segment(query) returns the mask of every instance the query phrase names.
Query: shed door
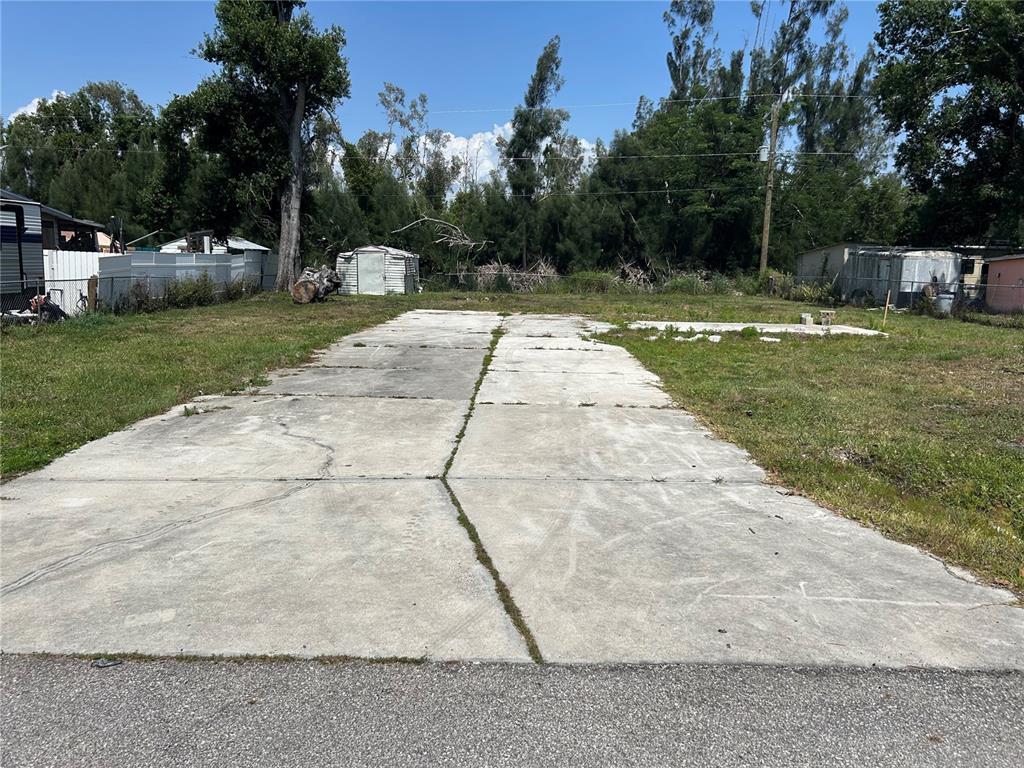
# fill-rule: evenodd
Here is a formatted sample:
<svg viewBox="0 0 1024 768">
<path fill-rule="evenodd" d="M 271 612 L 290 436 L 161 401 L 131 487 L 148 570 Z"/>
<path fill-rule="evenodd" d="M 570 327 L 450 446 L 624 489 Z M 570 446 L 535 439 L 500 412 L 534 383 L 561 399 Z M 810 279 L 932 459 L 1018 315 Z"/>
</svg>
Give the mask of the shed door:
<svg viewBox="0 0 1024 768">
<path fill-rule="evenodd" d="M 357 263 L 358 292 L 362 294 L 385 295 L 385 276 L 384 263 L 385 257 L 384 253 L 368 252 L 358 253 Z"/>
</svg>

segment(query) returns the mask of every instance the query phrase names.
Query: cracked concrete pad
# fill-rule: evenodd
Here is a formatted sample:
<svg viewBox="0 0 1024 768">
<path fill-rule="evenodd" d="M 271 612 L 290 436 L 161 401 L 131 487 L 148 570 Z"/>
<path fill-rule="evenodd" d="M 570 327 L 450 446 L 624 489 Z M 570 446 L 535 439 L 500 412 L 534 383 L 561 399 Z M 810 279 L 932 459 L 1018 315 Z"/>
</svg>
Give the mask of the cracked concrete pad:
<svg viewBox="0 0 1024 768">
<path fill-rule="evenodd" d="M 524 336 L 556 336 L 569 337 L 592 333 L 598 333 L 610 330 L 613 326 L 606 323 L 591 320 L 582 316 L 541 314 L 518 314 L 506 318 L 504 325 L 507 335 L 512 338 Z"/>
<path fill-rule="evenodd" d="M 816 325 L 766 323 L 713 322 L 660 321 L 638 321 L 629 324 L 630 329 L 647 329 L 664 330 L 670 327 L 681 333 L 714 333 L 739 332 L 748 327 L 755 327 L 759 333 L 784 334 L 798 334 L 816 336 L 840 335 L 877 336 L 884 337 L 888 335 L 880 331 L 845 325 L 826 326 Z"/>
<path fill-rule="evenodd" d="M 84 500 L 75 511 L 78 527 L 58 529 L 43 543 L 26 510 L 5 508 L 5 550 L 14 550 L 23 569 L 22 541 L 32 542 L 31 567 L 39 571 L 38 578 L 7 581 L 3 596 L 4 614 L 2 648 L 4 652 L 195 654 L 258 654 L 394 656 L 458 659 L 528 660 L 522 640 L 511 625 L 439 481 L 272 483 L 257 484 L 264 498 L 233 505 L 225 514 L 193 518 L 191 510 L 165 506 L 178 495 L 194 493 L 193 483 L 108 484 L 107 495 L 120 489 L 123 499 L 112 510 L 109 496 L 93 496 L 90 484 L 65 485 L 61 490 Z M 64 541 L 75 538 L 72 548 L 87 543 L 77 529 L 90 527 L 89 517 L 111 537 L 109 547 L 94 546 L 78 558 L 68 558 Z M 110 529 L 112 516 L 148 518 L 130 537 Z M 217 484 L 198 485 L 215 497 Z M 5 564 L 5 580 L 14 576 Z"/>
<path fill-rule="evenodd" d="M 311 367 L 281 371 L 271 376 L 271 383 L 257 391 L 264 394 L 325 395 L 372 398 L 414 398 L 456 400 L 468 400 L 472 395 L 480 369 L 453 367 L 428 369 L 335 368 Z"/>
<path fill-rule="evenodd" d="M 469 404 L 459 400 L 414 400 L 336 397 L 230 396 L 204 399 L 189 406 L 206 410 L 196 415 L 184 417 L 184 406 L 82 446 L 33 475 L 40 477 L 106 480 L 113 479 L 252 479 L 379 476 L 388 477 L 423 477 L 440 475 Z"/>
<path fill-rule="evenodd" d="M 435 347 L 425 348 L 402 346 L 381 346 L 351 347 L 334 346 L 319 354 L 309 367 L 334 366 L 391 369 L 407 368 L 416 369 L 454 369 L 471 371 L 478 376 L 486 351 L 482 349 L 440 348 Z"/>
<path fill-rule="evenodd" d="M 643 407 L 663 407 L 671 405 L 671 399 L 658 387 L 659 378 L 647 372 L 629 375 L 596 373 L 578 373 L 493 370 L 486 374 L 478 394 L 478 403 L 579 406 L 583 405 Z"/>
<path fill-rule="evenodd" d="M 426 328 L 404 327 L 382 328 L 378 327 L 345 337 L 338 345 L 345 347 L 358 345 L 373 346 L 398 346 L 481 349 L 488 349 L 492 339 L 491 332 L 460 331 L 442 328 Z"/>
<path fill-rule="evenodd" d="M 605 351 L 615 346 L 594 341 L 585 340 L 577 336 L 510 336 L 506 335 L 501 338 L 496 351 L 508 352 L 514 350 L 564 350 Z"/>
<path fill-rule="evenodd" d="M 500 341 L 488 371 L 511 371 L 541 373 L 598 373 L 628 375 L 649 380 L 652 376 L 624 348 L 611 346 L 596 350 L 555 350 L 506 347 Z"/>
<path fill-rule="evenodd" d="M 493 480 L 452 480 L 453 487 L 532 630 L 546 659 L 557 662 L 688 662 L 1019 668 L 1024 666 L 1024 610 L 1010 605 L 1014 595 L 957 578 L 935 559 L 820 508 L 803 498 L 782 496 L 769 486 L 731 487 L 710 485 Z"/>
<path fill-rule="evenodd" d="M 483 405 L 478 402 L 450 472 L 450 477 L 497 478 L 557 478 L 570 479 L 669 480 L 734 483 L 757 483 L 763 479 L 763 472 L 740 447 L 715 438 L 686 413 L 675 409 L 624 408 L 570 408 L 555 406 L 523 406 Z"/>
</svg>

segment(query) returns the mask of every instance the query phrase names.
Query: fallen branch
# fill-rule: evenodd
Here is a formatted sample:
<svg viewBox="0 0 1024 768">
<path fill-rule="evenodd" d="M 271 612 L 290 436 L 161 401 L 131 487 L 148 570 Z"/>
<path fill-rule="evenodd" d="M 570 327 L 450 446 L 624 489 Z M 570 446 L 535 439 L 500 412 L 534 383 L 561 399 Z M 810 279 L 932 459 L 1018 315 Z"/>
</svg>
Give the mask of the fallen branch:
<svg viewBox="0 0 1024 768">
<path fill-rule="evenodd" d="M 472 239 L 459 227 L 449 222 L 429 217 L 422 217 L 390 233 L 396 234 L 422 224 L 433 224 L 437 238 L 433 243 L 441 244 L 453 249 L 464 249 L 470 253 L 484 249 L 491 241 L 487 240 L 477 241 Z"/>
</svg>

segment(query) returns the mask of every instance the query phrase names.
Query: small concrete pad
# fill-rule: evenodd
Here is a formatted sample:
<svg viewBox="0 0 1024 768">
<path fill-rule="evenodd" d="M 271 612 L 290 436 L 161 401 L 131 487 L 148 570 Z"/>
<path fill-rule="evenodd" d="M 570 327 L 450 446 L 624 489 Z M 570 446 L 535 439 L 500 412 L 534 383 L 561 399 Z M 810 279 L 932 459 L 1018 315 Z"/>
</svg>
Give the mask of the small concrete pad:
<svg viewBox="0 0 1024 768">
<path fill-rule="evenodd" d="M 495 370 L 487 372 L 478 394 L 477 403 L 582 406 L 668 407 L 672 400 L 658 387 L 659 378 L 647 372 L 632 375 L 593 373 L 519 372 Z"/>
<path fill-rule="evenodd" d="M 499 342 L 488 371 L 510 371 L 544 373 L 596 373 L 626 375 L 649 380 L 651 376 L 624 348 L 612 346 L 593 350 L 554 350 L 521 348 L 505 346 L 503 342 Z"/>
<path fill-rule="evenodd" d="M 739 447 L 713 437 L 685 412 L 672 409 L 485 405 L 478 402 L 448 476 L 459 478 L 544 478 L 659 481 L 668 480 L 733 483 L 759 483 L 764 473 Z"/>
<path fill-rule="evenodd" d="M 833 335 L 888 336 L 884 332 L 864 328 L 844 325 L 823 326 L 817 325 L 762 323 L 710 322 L 668 321 L 636 321 L 628 326 L 633 329 L 651 329 L 664 330 L 670 327 L 681 333 L 714 333 L 739 332 L 746 328 L 753 327 L 761 334 L 778 334 L 783 333 L 822 336 Z"/>
<path fill-rule="evenodd" d="M 468 400 L 472 395 L 480 370 L 464 366 L 432 369 L 406 369 L 306 367 L 279 372 L 271 377 L 271 384 L 257 391 L 268 394 L 321 395 L 379 398 L 416 398 L 458 400 Z M 401 424 L 393 424 L 393 428 L 400 428 Z"/>
<path fill-rule="evenodd" d="M 468 407 L 468 401 L 380 399 L 373 398 L 228 396 L 203 400 L 142 421 L 132 427 L 96 440 L 70 453 L 33 475 L 50 478 L 93 479 L 252 479 L 371 476 L 420 478 L 440 475 Z M 183 416 L 185 407 L 204 411 L 192 416 Z"/>
<path fill-rule="evenodd" d="M 704 484 L 480 480 L 454 480 L 451 485 L 473 522 L 547 660 L 558 662 L 642 662 L 741 663 L 1019 668 L 1024 666 L 1024 611 L 1014 606 L 1012 593 L 975 584 L 953 575 L 937 560 L 796 497 L 783 496 L 770 486 L 729 487 Z"/>
<path fill-rule="evenodd" d="M 388 369 L 455 369 L 463 371 L 471 371 L 478 376 L 486 353 L 483 349 L 442 348 L 436 347 L 425 348 L 405 346 L 375 346 L 371 347 L 333 346 L 318 355 L 316 359 L 311 363 L 312 367 L 334 366 Z"/>
<path fill-rule="evenodd" d="M 4 511 L 5 550 L 2 652 L 193 654 L 254 654 L 390 656 L 527 661 L 525 646 L 498 601 L 489 575 L 475 559 L 474 551 L 439 481 L 407 481 L 262 483 L 243 490 L 238 499 L 224 498 L 218 484 L 109 483 L 101 495 L 94 495 L 95 484 L 66 485 L 53 491 L 76 498 L 73 526 L 53 510 L 40 519 L 31 505 Z M 205 505 L 201 515 L 181 502 L 207 495 L 219 506 Z M 60 498 L 43 493 L 34 506 L 54 510 Z M 5 560 L 12 550 L 18 568 L 13 571 Z"/>
</svg>

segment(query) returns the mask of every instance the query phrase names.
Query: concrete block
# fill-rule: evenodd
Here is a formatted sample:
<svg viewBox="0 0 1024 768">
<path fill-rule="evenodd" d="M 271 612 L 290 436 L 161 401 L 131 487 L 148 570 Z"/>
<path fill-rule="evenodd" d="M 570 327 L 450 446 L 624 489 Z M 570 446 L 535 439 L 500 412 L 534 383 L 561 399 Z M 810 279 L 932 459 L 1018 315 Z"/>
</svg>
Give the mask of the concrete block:
<svg viewBox="0 0 1024 768">
<path fill-rule="evenodd" d="M 527 661 L 526 649 L 496 597 L 490 576 L 479 564 L 442 486 L 436 481 L 321 482 L 315 483 L 264 483 L 234 490 L 239 500 L 227 499 L 218 484 L 174 484 L 108 483 L 104 495 L 96 495 L 93 484 L 64 484 L 48 492 L 78 498 L 73 528 L 54 518 L 47 526 L 31 520 L 30 509 L 4 509 L 5 550 L 12 551 L 19 567 L 4 569 L 2 648 L 3 652 L 194 654 L 254 654 L 392 656 Z M 183 496 L 194 500 L 195 509 L 172 501 Z M 131 534 L 110 522 L 122 517 Z M 113 510 L 111 494 L 122 494 Z"/>
<path fill-rule="evenodd" d="M 399 346 L 455 348 L 488 349 L 492 340 L 492 334 L 488 332 L 461 331 L 438 328 L 383 328 L 379 327 L 345 337 L 338 345 L 345 347 L 356 345 L 375 346 Z"/>
<path fill-rule="evenodd" d="M 562 350 L 532 349 L 507 345 L 503 339 L 498 345 L 488 371 L 509 371 L 539 373 L 597 373 L 627 375 L 650 380 L 651 376 L 624 348 L 612 346 L 591 350 Z"/>
<path fill-rule="evenodd" d="M 363 347 L 343 346 L 333 346 L 321 352 L 310 365 L 314 367 L 332 366 L 337 367 L 354 367 L 388 369 L 454 369 L 479 374 L 486 351 L 482 349 L 449 348 L 437 347 L 423 348 L 411 346 L 367 346 Z"/>
<path fill-rule="evenodd" d="M 645 372 L 633 375 L 590 373 L 522 372 L 496 370 L 487 372 L 478 394 L 477 403 L 582 406 L 598 406 L 663 407 L 671 404 L 671 400 L 658 386 L 659 380 L 654 375 Z"/>
<path fill-rule="evenodd" d="M 546 659 L 555 662 L 660 662 L 1021 668 L 1024 664 L 1024 611 L 1010 605 L 1013 594 L 956 579 L 936 560 L 797 497 L 784 497 L 768 486 L 747 485 L 740 488 L 710 484 L 477 480 L 454 480 L 453 487 L 532 630 Z"/>
<path fill-rule="evenodd" d="M 423 477 L 440 475 L 468 407 L 468 401 L 380 399 L 371 398 L 230 396 L 205 399 L 197 404 L 207 412 L 185 417 L 183 406 L 90 443 L 66 455 L 35 474 L 42 477 L 89 479 L 249 479 L 380 476 L 391 477 Z"/>
<path fill-rule="evenodd" d="M 270 385 L 257 390 L 265 394 L 320 395 L 379 398 L 416 398 L 458 400 L 468 400 L 471 396 L 480 371 L 467 368 L 404 369 L 307 367 L 282 371 L 273 375 Z"/>
<path fill-rule="evenodd" d="M 477 404 L 449 477 L 486 478 L 528 478 L 670 480 L 734 483 L 759 483 L 764 473 L 738 446 L 714 438 L 684 412 L 671 409 L 629 408 L 569 408 L 557 406 L 508 406 Z"/>
</svg>

